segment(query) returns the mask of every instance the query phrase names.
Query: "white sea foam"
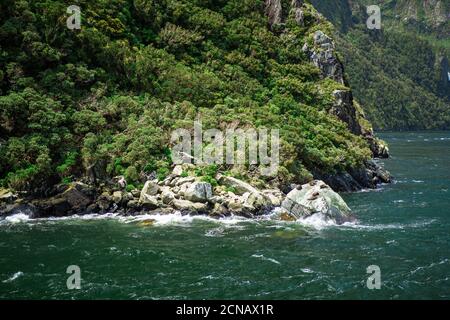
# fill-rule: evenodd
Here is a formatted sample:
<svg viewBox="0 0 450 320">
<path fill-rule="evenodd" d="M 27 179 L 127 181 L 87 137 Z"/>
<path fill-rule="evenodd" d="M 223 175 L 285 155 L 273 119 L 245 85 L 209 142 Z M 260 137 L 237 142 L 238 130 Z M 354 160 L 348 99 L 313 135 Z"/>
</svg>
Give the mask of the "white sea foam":
<svg viewBox="0 0 450 320">
<path fill-rule="evenodd" d="M 338 224 L 334 221 L 330 219 L 328 219 L 322 214 L 315 214 L 308 217 L 299 219 L 296 222 L 301 224 L 305 226 L 313 228 L 317 230 L 321 230 L 325 228 L 334 227 L 338 226 Z"/>
<path fill-rule="evenodd" d="M 314 271 L 308 268 L 303 268 L 300 270 L 304 273 L 314 273 Z"/>
<path fill-rule="evenodd" d="M 251 257 L 260 259 L 265 261 L 269 261 L 276 264 L 280 265 L 282 264 L 278 261 L 272 258 L 265 257 L 264 255 L 260 254 L 253 254 Z"/>
<path fill-rule="evenodd" d="M 18 213 L 7 217 L 2 221 L 0 222 L 14 224 L 19 223 L 26 222 L 30 220 L 29 216 L 23 213 Z"/>
<path fill-rule="evenodd" d="M 12 282 L 18 278 L 24 275 L 24 273 L 20 271 L 19 271 L 15 273 L 11 276 L 11 277 L 1 282 L 6 283 Z"/>
<path fill-rule="evenodd" d="M 343 224 L 343 226 L 351 228 L 371 231 L 384 230 L 395 229 L 404 230 L 402 229 L 417 228 L 421 228 L 434 223 L 438 220 L 436 219 L 430 219 L 428 220 L 418 221 L 410 223 L 402 224 L 398 223 L 384 224 L 371 225 L 367 225 L 352 223 L 347 223 Z"/>
<path fill-rule="evenodd" d="M 165 226 L 169 225 L 178 226 L 188 226 L 196 221 L 205 221 L 213 223 L 220 225 L 205 232 L 205 236 L 212 237 L 218 237 L 223 236 L 227 228 L 240 229 L 245 229 L 245 224 L 254 223 L 260 223 L 264 221 L 270 222 L 268 228 L 279 228 L 284 229 L 299 225 L 317 230 L 321 230 L 335 227 L 373 231 L 379 230 L 415 228 L 420 228 L 436 222 L 436 219 L 426 220 L 403 224 L 397 223 L 385 224 L 367 225 L 361 224 L 357 221 L 349 222 L 339 225 L 333 220 L 327 218 L 321 214 L 315 214 L 311 216 L 293 221 L 281 221 L 277 219 L 278 215 L 284 209 L 280 208 L 275 208 L 271 213 L 254 218 L 248 218 L 237 216 L 224 217 L 219 219 L 201 215 L 194 216 L 190 215 L 183 215 L 179 212 L 168 214 L 145 214 L 137 216 L 124 216 L 116 213 L 98 214 L 76 215 L 65 217 L 59 217 L 32 219 L 25 214 L 20 213 L 7 217 L 0 222 L 0 225 L 8 224 L 27 223 L 39 223 L 49 221 L 67 221 L 112 219 L 125 224 L 137 223 L 149 220 L 153 221 L 153 226 Z"/>
</svg>

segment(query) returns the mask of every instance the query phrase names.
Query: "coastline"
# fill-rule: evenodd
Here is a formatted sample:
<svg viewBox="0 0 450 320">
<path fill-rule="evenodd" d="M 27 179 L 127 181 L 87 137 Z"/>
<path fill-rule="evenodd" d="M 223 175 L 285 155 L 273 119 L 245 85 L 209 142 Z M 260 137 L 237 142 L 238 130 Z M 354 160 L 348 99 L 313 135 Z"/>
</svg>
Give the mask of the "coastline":
<svg viewBox="0 0 450 320">
<path fill-rule="evenodd" d="M 142 189 L 127 190 L 124 178 L 120 176 L 97 185 L 86 183 L 87 178 L 67 184 L 56 185 L 46 196 L 42 195 L 20 194 L 4 189 L 0 193 L 0 218 L 22 213 L 31 218 L 62 217 L 75 215 L 104 214 L 111 213 L 126 216 L 149 214 L 171 214 L 179 212 L 183 215 L 203 215 L 215 218 L 227 217 L 232 215 L 253 218 L 264 215 L 278 207 L 282 208 L 281 219 L 289 221 L 319 213 L 341 224 L 354 218 L 345 217 L 347 209 L 341 210 L 346 204 L 336 192 L 354 192 L 366 189 L 376 189 L 378 185 L 393 182 L 390 174 L 373 160 L 369 160 L 365 167 L 337 174 L 317 174 L 315 179 L 303 184 L 291 184 L 287 186 L 269 186 L 265 189 L 260 189 L 244 181 L 218 173 L 214 177 L 218 184 L 213 186 L 200 177 L 184 176 L 183 166 L 177 165 L 165 179 L 160 181 L 156 179 L 146 181 Z M 331 216 L 332 206 L 338 207 L 340 212 L 344 211 L 344 218 Z M 295 194 L 295 203 L 301 210 L 288 203 Z M 300 190 L 307 191 L 300 197 L 295 193 Z M 328 189 L 330 194 L 324 194 Z M 321 203 L 326 203 L 325 209 Z"/>
</svg>

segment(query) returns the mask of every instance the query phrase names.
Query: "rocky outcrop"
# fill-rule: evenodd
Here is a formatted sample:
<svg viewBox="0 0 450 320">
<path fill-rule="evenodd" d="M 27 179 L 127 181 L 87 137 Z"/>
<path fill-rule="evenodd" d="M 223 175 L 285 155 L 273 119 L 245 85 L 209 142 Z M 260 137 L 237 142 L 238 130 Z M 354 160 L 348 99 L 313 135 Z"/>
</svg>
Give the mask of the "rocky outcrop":
<svg viewBox="0 0 450 320">
<path fill-rule="evenodd" d="M 333 94 L 335 101 L 334 105 L 330 110 L 331 113 L 336 116 L 341 120 L 348 125 L 349 130 L 353 133 L 357 135 L 361 135 L 362 131 L 361 126 L 357 118 L 357 112 L 354 106 L 352 92 L 349 90 L 334 90 Z"/>
<path fill-rule="evenodd" d="M 36 214 L 40 216 L 62 216 L 76 214 L 81 214 L 85 213 L 89 205 L 93 203 L 94 197 L 93 199 L 94 193 L 93 188 L 85 184 L 77 182 L 67 186 L 62 186 L 62 188 L 66 190 L 55 196 L 45 200 L 37 200 L 32 203 L 39 209 Z"/>
<path fill-rule="evenodd" d="M 269 25 L 272 27 L 275 25 L 280 24 L 282 21 L 282 7 L 281 0 L 265 0 L 265 12 L 268 18 Z"/>
<path fill-rule="evenodd" d="M 265 0 L 265 13 L 268 18 L 268 22 L 271 28 L 275 27 L 273 26 L 284 24 L 287 14 L 286 12 L 283 12 L 282 1 L 280 0 Z M 299 26 L 304 26 L 304 13 L 303 6 L 304 0 L 292 0 L 290 8 L 291 14 Z"/>
<path fill-rule="evenodd" d="M 316 173 L 314 176 L 318 179 L 322 180 L 326 183 L 334 190 L 340 192 L 351 192 L 363 189 L 373 189 L 382 183 L 390 183 L 392 180 L 391 174 L 374 161 L 371 160 L 366 162 L 363 166 L 344 172 L 329 174 Z"/>
<path fill-rule="evenodd" d="M 303 0 L 292 0 L 291 5 L 291 10 L 293 14 L 294 18 L 298 25 L 303 26 L 304 26 L 304 12 L 302 7 L 303 5 Z"/>
<path fill-rule="evenodd" d="M 314 46 L 310 47 L 306 42 L 302 50 L 308 55 L 311 61 L 316 67 L 320 69 L 323 77 L 327 77 L 332 79 L 341 84 L 345 84 L 344 77 L 344 72 L 343 65 L 337 58 L 335 54 L 335 45 L 331 38 L 322 32 L 319 30 L 314 33 L 313 37 L 314 41 Z"/>
<path fill-rule="evenodd" d="M 314 215 L 320 215 L 327 220 L 331 220 L 339 224 L 354 220 L 350 209 L 342 198 L 327 185 L 322 181 L 313 181 L 308 184 L 305 184 L 291 191 L 286 197 L 281 206 L 291 215 L 297 219 L 305 218 Z"/>
<path fill-rule="evenodd" d="M 383 142 L 375 137 L 372 128 L 364 129 L 360 122 L 367 122 L 364 115 L 363 111 L 356 108 L 351 90 L 334 90 L 333 93 L 334 102 L 329 112 L 347 124 L 348 128 L 353 134 L 363 136 L 367 141 L 374 157 L 379 158 L 387 158 L 389 155 L 389 150 Z M 343 65 L 336 56 L 335 49 L 335 45 L 332 39 L 319 30 L 315 32 L 313 37 L 314 41 L 314 45 L 311 49 L 306 42 L 302 50 L 308 54 L 312 63 L 320 69 L 323 77 L 330 78 L 341 84 L 346 85 Z"/>
</svg>

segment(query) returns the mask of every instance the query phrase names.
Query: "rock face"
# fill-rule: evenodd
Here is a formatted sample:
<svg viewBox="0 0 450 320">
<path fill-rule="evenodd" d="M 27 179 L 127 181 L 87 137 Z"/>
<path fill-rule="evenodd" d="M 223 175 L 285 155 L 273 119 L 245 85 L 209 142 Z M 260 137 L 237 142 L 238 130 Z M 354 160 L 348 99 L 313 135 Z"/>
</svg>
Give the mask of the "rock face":
<svg viewBox="0 0 450 320">
<path fill-rule="evenodd" d="M 269 21 L 269 25 L 272 27 L 275 25 L 280 24 L 282 21 L 282 7 L 281 0 L 266 0 L 265 3 L 266 9 L 265 7 L 265 12 L 268 17 Z"/>
<path fill-rule="evenodd" d="M 66 186 L 61 186 L 61 190 L 62 192 L 48 199 L 37 199 L 32 201 L 33 206 L 37 209 L 33 212 L 32 217 L 57 216 L 55 217 L 77 214 L 84 214 L 93 202 L 94 198 L 94 192 L 92 187 L 82 183 L 77 182 Z"/>
<path fill-rule="evenodd" d="M 336 116 L 341 120 L 348 125 L 350 131 L 357 135 L 361 135 L 362 131 L 361 126 L 357 118 L 357 114 L 355 106 L 353 104 L 353 98 L 351 90 L 336 90 L 332 92 L 335 99 L 335 103 L 331 109 L 330 112 Z"/>
<path fill-rule="evenodd" d="M 347 124 L 348 128 L 353 134 L 363 136 L 368 142 L 371 150 L 374 157 L 385 158 L 389 156 L 389 150 L 380 140 L 376 139 L 371 128 L 367 130 L 363 130 L 360 118 L 365 119 L 362 109 L 358 112 L 354 102 L 351 90 L 335 90 L 333 93 L 334 103 L 329 112 L 334 115 L 342 121 Z M 339 83 L 346 85 L 343 65 L 336 56 L 335 49 L 335 45 L 331 38 L 319 30 L 314 33 L 314 45 L 312 49 L 306 43 L 303 48 L 303 51 L 308 54 L 312 63 L 321 70 L 322 76 L 332 79 Z"/>
<path fill-rule="evenodd" d="M 392 178 L 388 171 L 384 169 L 374 161 L 372 160 L 366 162 L 363 166 L 348 171 L 335 174 L 316 174 L 315 176 L 322 180 L 330 186 L 331 186 L 333 190 L 340 192 L 352 192 L 367 188 L 373 189 L 377 187 L 378 184 L 383 183 L 391 183 Z"/>
<path fill-rule="evenodd" d="M 317 30 L 314 35 L 314 47 L 310 48 L 306 43 L 304 46 L 303 51 L 308 54 L 312 63 L 321 70 L 322 76 L 330 78 L 341 84 L 345 84 L 344 77 L 344 72 L 342 63 L 336 58 L 335 51 L 335 47 L 334 43 L 331 38 L 322 32 L 323 31 Z"/>
<path fill-rule="evenodd" d="M 315 214 L 319 214 L 326 218 L 334 221 L 339 224 L 353 220 L 350 209 L 342 198 L 327 185 L 322 181 L 314 181 L 309 184 L 302 185 L 301 188 L 292 190 L 286 197 L 281 206 L 289 213 L 297 219 L 304 218 Z"/>
<path fill-rule="evenodd" d="M 187 200 L 195 202 L 207 202 L 212 196 L 212 188 L 211 184 L 204 182 L 193 182 L 189 187 L 186 191 L 185 190 L 184 196 Z"/>
</svg>

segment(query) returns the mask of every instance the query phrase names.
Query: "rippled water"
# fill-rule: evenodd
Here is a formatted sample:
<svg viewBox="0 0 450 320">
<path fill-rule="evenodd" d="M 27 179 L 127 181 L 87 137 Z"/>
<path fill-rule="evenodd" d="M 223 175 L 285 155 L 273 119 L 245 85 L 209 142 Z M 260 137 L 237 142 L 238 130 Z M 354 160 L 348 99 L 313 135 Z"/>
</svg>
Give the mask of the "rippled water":
<svg viewBox="0 0 450 320">
<path fill-rule="evenodd" d="M 125 299 L 410 299 L 450 299 L 450 132 L 430 133 L 386 133 L 381 136 L 390 143 L 392 158 L 383 162 L 396 178 L 396 183 L 377 190 L 344 195 L 345 199 L 359 218 L 359 223 L 341 226 L 329 225 L 318 219 L 300 222 L 275 222 L 269 216 L 256 221 L 234 218 L 218 221 L 200 217 L 195 218 L 176 215 L 151 217 L 158 221 L 154 226 L 142 226 L 133 218 L 87 216 L 64 219 L 31 221 L 25 216 L 16 215 L 0 222 L 0 298 Z M 78 265 L 81 269 L 82 281 L 80 290 L 68 290 L 66 268 L 70 265 Z M 369 265 L 378 265 L 381 270 L 381 290 L 369 290 L 366 285 L 367 276 L 366 269 Z"/>
</svg>

